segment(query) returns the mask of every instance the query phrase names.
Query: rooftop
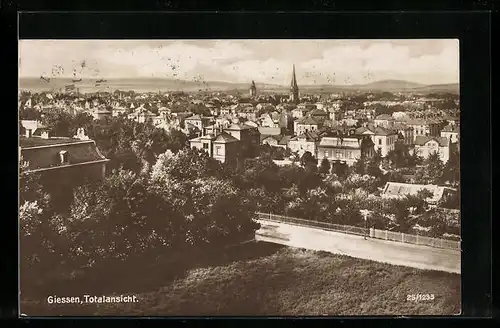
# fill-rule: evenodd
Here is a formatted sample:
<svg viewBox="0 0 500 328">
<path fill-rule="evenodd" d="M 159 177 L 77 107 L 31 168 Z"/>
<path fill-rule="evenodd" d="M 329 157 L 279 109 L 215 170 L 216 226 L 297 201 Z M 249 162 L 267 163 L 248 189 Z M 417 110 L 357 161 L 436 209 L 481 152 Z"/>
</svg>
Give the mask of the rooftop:
<svg viewBox="0 0 500 328">
<path fill-rule="evenodd" d="M 73 143 L 94 142 L 91 140 L 83 140 L 71 138 L 59 138 L 53 137 L 55 138 L 46 139 L 35 137 L 28 138 L 21 136 L 19 140 L 19 146 L 23 148 L 34 147 L 44 146 L 57 145 L 64 144 Z"/>
<path fill-rule="evenodd" d="M 438 142 L 439 146 L 444 147 L 448 146 L 449 145 L 448 138 L 444 137 L 423 136 L 417 136 L 414 143 L 415 145 L 422 146 L 426 144 L 430 141 L 433 140 L 437 142 Z"/>
<path fill-rule="evenodd" d="M 232 136 L 227 133 L 223 132 L 216 137 L 214 141 L 216 143 L 227 143 L 238 142 L 240 141 L 236 138 Z"/>
</svg>

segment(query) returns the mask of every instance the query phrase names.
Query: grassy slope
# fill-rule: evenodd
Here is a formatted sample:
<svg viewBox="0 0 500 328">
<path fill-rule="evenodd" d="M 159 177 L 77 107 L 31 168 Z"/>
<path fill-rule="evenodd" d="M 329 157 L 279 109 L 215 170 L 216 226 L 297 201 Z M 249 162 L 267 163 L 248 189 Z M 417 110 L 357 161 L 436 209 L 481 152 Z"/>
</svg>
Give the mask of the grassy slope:
<svg viewBox="0 0 500 328">
<path fill-rule="evenodd" d="M 238 260 L 222 258 L 211 264 L 203 261 L 172 282 L 166 276 L 168 270 L 164 264 L 158 263 L 146 269 L 150 274 L 136 272 L 135 280 L 144 284 L 141 289 L 149 292 L 129 289 L 127 293 L 135 293 L 141 302 L 133 303 L 66 307 L 50 306 L 51 310 L 68 314 L 75 314 L 93 313 L 103 315 L 266 315 L 449 315 L 460 313 L 460 276 L 456 275 L 394 266 L 327 253 L 288 248 L 259 242 L 260 257 L 252 256 Z M 406 295 L 413 293 L 434 293 L 435 301 L 407 302 Z M 44 312 L 43 305 L 38 302 L 23 311 L 33 315 Z M 112 288 L 119 294 L 128 290 Z M 251 242 L 251 248 L 257 246 Z"/>
</svg>

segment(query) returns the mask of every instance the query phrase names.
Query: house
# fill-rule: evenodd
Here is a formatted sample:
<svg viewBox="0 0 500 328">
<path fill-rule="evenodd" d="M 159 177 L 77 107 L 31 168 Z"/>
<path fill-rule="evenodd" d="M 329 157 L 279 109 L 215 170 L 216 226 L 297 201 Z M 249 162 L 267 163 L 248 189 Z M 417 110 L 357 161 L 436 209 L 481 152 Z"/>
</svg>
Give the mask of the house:
<svg viewBox="0 0 500 328">
<path fill-rule="evenodd" d="M 300 135 L 306 132 L 311 131 L 317 131 L 321 125 L 319 121 L 314 118 L 313 118 L 309 116 L 294 121 L 294 134 L 296 135 Z"/>
<path fill-rule="evenodd" d="M 322 137 L 317 147 L 317 157 L 319 163 L 325 158 L 332 162 L 343 162 L 350 166 L 352 166 L 360 157 L 371 157 L 374 153 L 374 146 L 373 142 L 369 136 L 357 135 L 345 135 L 347 136 L 327 137 Z"/>
<path fill-rule="evenodd" d="M 19 149 L 21 160 L 21 168 L 22 174 L 40 173 L 42 176 L 43 181 L 56 184 L 62 188 L 77 183 L 83 182 L 87 179 L 92 180 L 102 180 L 105 176 L 107 160 L 99 151 L 94 141 L 89 139 L 85 134 L 84 130 L 81 127 L 73 138 L 51 137 L 47 131 L 41 132 L 41 137 L 33 136 L 28 137 L 21 136 L 19 142 Z"/>
<path fill-rule="evenodd" d="M 316 120 L 316 121 L 321 122 L 328 119 L 329 117 L 329 113 L 321 109 L 314 109 L 316 110 L 312 110 L 309 114 L 309 116 Z"/>
<path fill-rule="evenodd" d="M 254 127 L 243 124 L 232 124 L 222 130 L 229 134 L 241 142 L 241 148 L 243 157 L 252 157 L 257 155 L 258 153 L 260 142 L 260 133 L 258 129 Z"/>
<path fill-rule="evenodd" d="M 226 163 L 235 161 L 241 156 L 240 149 L 240 141 L 227 133 L 223 132 L 216 131 L 214 134 L 210 134 L 195 138 L 190 140 L 190 147 L 198 149 L 205 151 L 211 157 L 221 162 Z"/>
<path fill-rule="evenodd" d="M 454 124 L 450 124 L 443 128 L 443 130 L 441 132 L 441 137 L 444 137 L 449 139 L 451 143 L 457 143 L 459 140 L 460 129 L 458 125 Z"/>
<path fill-rule="evenodd" d="M 433 196 L 429 197 L 426 201 L 431 204 L 436 204 L 441 201 L 445 201 L 448 197 L 452 197 L 456 195 L 457 191 L 456 189 L 442 186 L 432 185 L 411 184 L 405 183 L 391 182 L 387 182 L 381 194 L 381 198 L 400 198 L 404 197 L 408 195 L 412 195 L 416 196 L 418 192 L 426 189 L 427 190 L 432 193 Z"/>
<path fill-rule="evenodd" d="M 279 142 L 282 138 L 282 136 L 280 135 L 276 135 L 262 136 L 262 135 L 260 136 L 265 138 L 262 138 L 261 143 L 263 145 L 268 145 L 274 147 L 280 147 Z"/>
<path fill-rule="evenodd" d="M 389 152 L 395 149 L 395 144 L 398 138 L 398 133 L 394 130 L 386 128 L 379 126 L 368 125 L 367 127 L 361 127 L 356 130 L 356 134 L 369 136 L 374 143 L 375 151 L 381 151 L 382 156 L 386 156 Z"/>
<path fill-rule="evenodd" d="M 186 118 L 185 119 L 184 121 L 187 126 L 189 124 L 194 126 L 197 130 L 202 131 L 203 131 L 204 128 L 210 124 L 211 119 L 208 117 L 203 117 L 197 114 Z"/>
<path fill-rule="evenodd" d="M 460 118 L 455 116 L 445 116 L 444 119 L 449 125 L 456 126 L 454 125 L 459 126 L 460 124 Z"/>
<path fill-rule="evenodd" d="M 429 121 L 418 119 L 413 119 L 415 120 L 411 120 L 407 121 L 407 125 L 414 129 L 414 138 L 418 137 L 419 136 L 439 136 L 440 134 L 441 123 L 434 121 Z"/>
<path fill-rule="evenodd" d="M 328 119 L 332 121 L 336 121 L 335 120 L 340 118 L 341 117 L 337 114 L 337 110 L 333 108 L 328 108 L 327 113 L 328 111 Z"/>
<path fill-rule="evenodd" d="M 296 119 L 300 119 L 306 116 L 310 110 L 311 109 L 307 109 L 304 107 L 300 107 L 302 108 L 297 107 L 291 111 L 292 117 Z"/>
<path fill-rule="evenodd" d="M 92 111 L 92 115 L 94 119 L 95 120 L 99 120 L 104 119 L 113 115 L 113 112 L 103 106 L 100 106 L 96 108 L 96 109 Z"/>
<path fill-rule="evenodd" d="M 394 130 L 398 133 L 398 137 L 397 141 L 402 144 L 407 145 L 413 145 L 414 139 L 414 132 L 413 128 L 410 127 L 405 124 L 397 122 L 392 125 L 392 129 Z"/>
<path fill-rule="evenodd" d="M 125 108 L 114 108 L 112 111 L 112 116 L 115 117 L 121 116 L 126 114 L 127 113 L 127 109 Z"/>
<path fill-rule="evenodd" d="M 263 127 L 267 127 L 276 128 L 280 127 L 280 119 L 279 114 L 274 113 L 274 115 L 273 115 L 270 113 L 265 113 L 267 114 L 263 114 L 260 119 L 261 121 L 261 126 Z"/>
<path fill-rule="evenodd" d="M 428 158 L 431 154 L 436 153 L 438 154 L 440 159 L 445 163 L 449 160 L 450 150 L 450 142 L 448 138 L 444 137 L 418 136 L 417 136 L 414 143 L 415 145 L 415 150 L 416 154 L 424 158 Z"/>
<path fill-rule="evenodd" d="M 317 149 L 317 145 L 319 141 L 319 137 L 317 133 L 309 131 L 301 134 L 297 136 L 290 138 L 288 142 L 288 147 L 292 152 L 297 153 L 301 156 L 306 152 L 310 152 L 314 156 L 316 156 Z"/>
<path fill-rule="evenodd" d="M 269 136 L 274 135 L 278 135 L 282 134 L 282 129 L 278 127 L 258 127 L 258 130 L 261 135 Z"/>
<path fill-rule="evenodd" d="M 374 124 L 379 126 L 388 127 L 394 123 L 394 118 L 390 115 L 384 114 L 382 114 L 375 117 Z"/>
</svg>

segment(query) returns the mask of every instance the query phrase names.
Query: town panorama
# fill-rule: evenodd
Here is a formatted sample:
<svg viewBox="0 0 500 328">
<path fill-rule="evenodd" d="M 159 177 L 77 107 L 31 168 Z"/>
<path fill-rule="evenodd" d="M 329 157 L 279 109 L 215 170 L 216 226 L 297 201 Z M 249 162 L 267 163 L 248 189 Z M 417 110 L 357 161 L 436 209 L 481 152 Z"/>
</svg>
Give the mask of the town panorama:
<svg viewBox="0 0 500 328">
<path fill-rule="evenodd" d="M 29 47 L 30 40 L 22 40 L 20 50 L 20 71 L 31 70 L 19 80 L 19 132 L 20 311 L 24 316 L 67 315 L 207 316 L 276 315 L 445 315 L 460 313 L 460 106 L 458 80 L 438 81 L 431 58 L 448 58 L 436 50 L 451 40 L 418 41 L 326 40 L 323 59 L 314 59 L 313 42 L 296 45 L 290 40 L 235 41 L 243 59 L 230 65 L 232 41 L 213 45 L 205 41 L 159 46 L 141 45 L 143 55 L 120 61 L 108 53 L 109 65 L 128 76 L 104 75 L 106 66 L 81 58 L 64 42 Z M 149 66 L 147 52 L 162 51 L 161 64 L 168 65 L 168 74 Z M 337 78 L 345 68 L 366 75 L 364 84 Z M 265 49 L 295 49 L 295 56 L 282 51 L 272 60 L 263 58 L 265 51 L 257 51 L 259 41 Z M 94 54 L 114 43 L 103 40 L 85 48 L 82 40 L 78 46 Z M 50 50 L 66 53 L 59 59 L 74 66 L 48 63 Z M 133 75 L 145 67 L 156 76 Z M 364 55 L 346 52 L 351 43 Z M 217 71 L 227 72 L 224 83 L 217 79 Z M 344 64 L 328 59 L 336 56 L 346 58 Z M 382 75 L 380 65 L 388 66 Z M 123 47 L 125 53 L 136 51 Z M 197 63 L 186 61 L 193 56 Z"/>
</svg>

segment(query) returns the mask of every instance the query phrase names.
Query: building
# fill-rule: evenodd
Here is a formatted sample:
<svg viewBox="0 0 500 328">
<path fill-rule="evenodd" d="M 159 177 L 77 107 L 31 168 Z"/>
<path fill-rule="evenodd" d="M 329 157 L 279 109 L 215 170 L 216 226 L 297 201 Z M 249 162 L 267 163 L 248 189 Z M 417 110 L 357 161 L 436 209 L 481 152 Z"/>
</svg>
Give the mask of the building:
<svg viewBox="0 0 500 328">
<path fill-rule="evenodd" d="M 316 121 L 321 122 L 325 121 L 325 120 L 329 119 L 329 112 L 328 114 L 325 110 L 319 109 L 314 109 L 316 110 L 312 110 L 309 114 L 309 116 L 315 119 Z"/>
<path fill-rule="evenodd" d="M 237 161 L 240 157 L 240 141 L 232 136 L 225 132 L 217 132 L 214 134 L 210 134 L 206 135 L 196 138 L 190 140 L 191 147 L 205 151 L 209 156 L 223 163 L 228 163 Z"/>
<path fill-rule="evenodd" d="M 381 126 L 369 126 L 356 129 L 356 134 L 370 136 L 370 137 L 374 144 L 374 148 L 376 152 L 380 150 L 382 156 L 386 156 L 389 152 L 395 149 L 395 144 L 398 139 L 398 133 L 394 130 L 385 128 Z"/>
<path fill-rule="evenodd" d="M 41 174 L 43 183 L 46 184 L 56 185 L 60 190 L 66 190 L 65 188 L 84 182 L 86 180 L 102 180 L 106 172 L 106 164 L 109 160 L 104 157 L 98 149 L 94 141 L 89 139 L 85 134 L 84 130 L 80 128 L 75 136 L 71 138 L 60 138 L 50 137 L 48 131 L 43 131 L 40 138 L 33 135 L 20 137 L 19 146 L 21 170 L 22 174 L 29 174 L 34 173 Z"/>
<path fill-rule="evenodd" d="M 306 152 L 310 152 L 314 156 L 316 156 L 317 149 L 317 145 L 319 142 L 320 137 L 317 133 L 310 131 L 301 134 L 295 137 L 290 138 L 288 142 L 288 147 L 292 152 L 297 153 L 300 157 Z"/>
<path fill-rule="evenodd" d="M 431 121 L 416 119 L 418 120 L 409 120 L 406 124 L 414 129 L 414 138 L 418 137 L 419 136 L 440 136 L 441 127 L 441 123 L 436 121 Z"/>
<path fill-rule="evenodd" d="M 375 125 L 382 126 L 387 128 L 394 123 L 394 118 L 390 115 L 384 114 L 380 114 L 382 115 L 378 115 L 374 120 Z"/>
<path fill-rule="evenodd" d="M 414 132 L 413 128 L 410 127 L 405 124 L 396 122 L 392 125 L 392 129 L 393 129 L 398 133 L 398 137 L 397 141 L 401 144 L 407 145 L 409 146 L 413 145 L 414 139 Z"/>
<path fill-rule="evenodd" d="M 294 121 L 294 134 L 296 135 L 300 135 L 309 131 L 318 131 L 321 125 L 321 123 L 316 119 L 312 117 L 308 116 L 298 120 Z"/>
<path fill-rule="evenodd" d="M 235 138 L 241 141 L 242 154 L 246 157 L 252 157 L 257 155 L 260 144 L 260 133 L 258 129 L 254 127 L 243 124 L 233 124 L 224 129 L 224 132 L 226 132 Z"/>
<path fill-rule="evenodd" d="M 202 117 L 198 114 L 185 118 L 184 122 L 186 125 L 191 125 L 197 129 L 199 131 L 203 131 L 205 127 L 209 126 L 210 122 L 211 124 L 211 119 L 208 117 Z"/>
<path fill-rule="evenodd" d="M 446 201 L 447 198 L 455 196 L 457 193 L 457 189 L 442 186 L 432 185 L 427 185 L 413 184 L 393 182 L 387 182 L 381 194 L 382 198 L 401 198 L 410 195 L 416 196 L 418 192 L 426 189 L 427 190 L 432 193 L 433 196 L 429 197 L 426 201 L 431 204 L 436 204 L 441 201 Z"/>
<path fill-rule="evenodd" d="M 250 88 L 250 95 L 251 97 L 255 97 L 257 95 L 257 91 L 256 86 L 254 81 L 252 81 Z"/>
<path fill-rule="evenodd" d="M 295 65 L 293 65 L 293 69 L 292 76 L 290 91 L 290 99 L 289 97 L 290 102 L 295 103 L 295 104 L 299 103 L 299 90 L 298 85 L 296 79 L 295 69 Z"/>
<path fill-rule="evenodd" d="M 113 116 L 113 112 L 110 110 L 109 110 L 103 106 L 99 106 L 94 110 L 92 111 L 92 115 L 94 119 L 95 120 L 99 120 L 104 119 L 108 117 L 112 117 Z"/>
<path fill-rule="evenodd" d="M 415 150 L 416 154 L 424 158 L 428 158 L 431 154 L 436 153 L 438 154 L 440 159 L 445 163 L 449 160 L 450 152 L 450 142 L 448 138 L 444 137 L 418 136 L 417 136 L 415 140 Z"/>
<path fill-rule="evenodd" d="M 374 146 L 373 142 L 369 136 L 355 135 L 349 135 L 343 137 L 339 136 L 333 137 L 323 137 L 317 147 L 317 157 L 319 163 L 325 158 L 331 162 L 336 162 L 345 163 L 351 167 L 360 157 L 370 157 L 374 155 Z"/>
<path fill-rule="evenodd" d="M 451 143 L 457 143 L 459 140 L 460 129 L 458 125 L 454 124 L 450 124 L 443 128 L 443 129 L 440 134 L 441 136 L 449 139 Z"/>
</svg>

